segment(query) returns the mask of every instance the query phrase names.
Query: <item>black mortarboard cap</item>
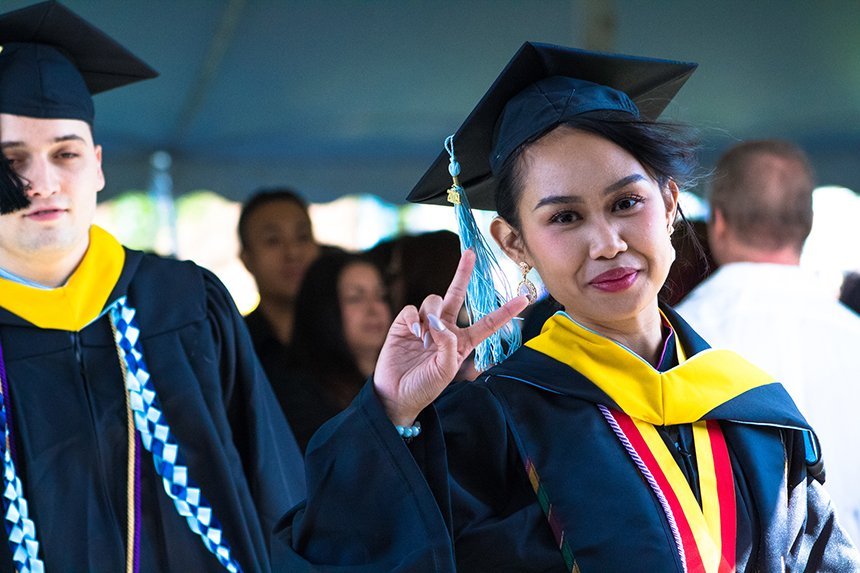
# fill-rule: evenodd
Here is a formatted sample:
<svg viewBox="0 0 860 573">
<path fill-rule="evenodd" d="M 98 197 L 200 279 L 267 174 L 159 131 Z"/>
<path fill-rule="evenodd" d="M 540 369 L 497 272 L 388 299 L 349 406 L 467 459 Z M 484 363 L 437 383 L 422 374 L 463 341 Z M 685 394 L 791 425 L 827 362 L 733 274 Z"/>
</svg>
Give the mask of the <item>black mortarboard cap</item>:
<svg viewBox="0 0 860 573">
<path fill-rule="evenodd" d="M 611 111 L 649 119 L 657 118 L 698 65 L 693 63 L 593 52 L 546 44 L 526 42 L 518 51 L 455 134 L 453 142 L 461 171 L 459 179 L 473 208 L 495 210 L 496 173 L 511 153 L 522 144 L 532 140 L 569 118 L 592 111 Z M 406 199 L 413 202 L 445 204 L 451 177 L 448 170 L 449 154 L 443 150 Z"/>
<path fill-rule="evenodd" d="M 47 1 L 0 15 L 0 113 L 47 119 L 77 119 L 92 124 L 94 117 L 92 95 L 141 80 L 157 77 L 157 72 L 107 35 L 59 3 Z M 9 202 L 0 196 L 0 212 L 8 212 L 20 208 L 16 199 Z M 7 187 L 5 175 L 0 182 L 0 190 L 5 194 L 15 191 Z"/>
<path fill-rule="evenodd" d="M 92 95 L 141 80 L 157 77 L 157 72 L 103 32 L 57 2 L 51 0 L 0 15 L 0 46 L 4 47 L 0 55 L 0 112 L 39 118 L 80 119 L 91 124 L 93 119 Z"/>
</svg>

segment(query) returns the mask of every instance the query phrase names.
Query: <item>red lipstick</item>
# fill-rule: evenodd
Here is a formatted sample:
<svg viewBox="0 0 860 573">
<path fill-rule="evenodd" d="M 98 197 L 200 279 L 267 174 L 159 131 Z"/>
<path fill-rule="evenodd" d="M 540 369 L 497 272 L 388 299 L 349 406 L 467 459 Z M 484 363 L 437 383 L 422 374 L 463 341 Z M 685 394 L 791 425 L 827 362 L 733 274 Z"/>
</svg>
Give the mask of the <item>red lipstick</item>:
<svg viewBox="0 0 860 573">
<path fill-rule="evenodd" d="M 594 287 L 605 292 L 619 292 L 630 288 L 635 282 L 638 277 L 639 273 L 638 269 L 623 267 L 619 267 L 602 273 L 591 280 L 589 284 Z"/>
</svg>

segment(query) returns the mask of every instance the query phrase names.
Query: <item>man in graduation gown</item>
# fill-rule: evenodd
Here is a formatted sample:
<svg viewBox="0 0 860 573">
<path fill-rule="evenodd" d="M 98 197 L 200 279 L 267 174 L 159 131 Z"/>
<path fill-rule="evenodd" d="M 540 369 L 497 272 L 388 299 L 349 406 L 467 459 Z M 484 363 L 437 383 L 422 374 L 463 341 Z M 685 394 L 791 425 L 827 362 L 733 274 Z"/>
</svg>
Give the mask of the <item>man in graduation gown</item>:
<svg viewBox="0 0 860 573">
<path fill-rule="evenodd" d="M 100 146 L 93 144 L 93 93 L 156 75 L 148 66 L 61 5 L 49 1 L 0 16 L 0 132 L 4 157 L 0 186 L 0 362 L 4 524 L 0 552 L 0 570 L 129 571 L 270 571 L 269 536 L 273 522 L 304 496 L 301 456 L 256 358 L 247 331 L 226 289 L 211 273 L 191 263 L 168 260 L 123 248 L 109 233 L 93 225 L 97 193 L 104 185 Z"/>
</svg>

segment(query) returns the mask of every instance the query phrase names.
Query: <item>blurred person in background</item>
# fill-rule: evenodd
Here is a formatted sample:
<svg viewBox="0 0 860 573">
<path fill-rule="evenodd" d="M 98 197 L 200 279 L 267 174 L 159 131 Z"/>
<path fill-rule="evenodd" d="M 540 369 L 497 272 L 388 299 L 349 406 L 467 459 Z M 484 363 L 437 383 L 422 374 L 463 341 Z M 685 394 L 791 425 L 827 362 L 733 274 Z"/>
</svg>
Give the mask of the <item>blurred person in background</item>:
<svg viewBox="0 0 860 573">
<path fill-rule="evenodd" d="M 860 273 L 856 272 L 851 272 L 846 275 L 842 284 L 840 291 L 840 301 L 857 314 L 860 315 Z"/>
<path fill-rule="evenodd" d="M 381 242 L 368 251 L 367 255 L 383 272 L 386 285 L 388 289 L 392 308 L 400 308 L 410 304 L 418 306 L 430 294 L 443 295 L 455 273 L 460 255 L 460 242 L 456 234 L 450 231 L 442 230 L 414 235 L 405 235 Z"/>
<path fill-rule="evenodd" d="M 372 372 L 393 318 L 381 272 L 376 266 L 360 255 L 334 252 L 320 256 L 308 270 L 296 301 L 296 314 L 292 350 L 294 365 L 285 377 L 286 383 L 274 389 L 303 450 L 318 427 L 348 406 Z"/>
<path fill-rule="evenodd" d="M 419 306 L 428 295 L 443 295 L 454 276 L 460 257 L 460 240 L 454 232 L 441 230 L 414 235 L 405 235 L 381 242 L 367 252 L 367 256 L 382 269 L 392 308 L 401 308 L 407 305 Z M 474 380 L 479 374 L 474 368 L 474 360 L 465 360 L 454 380 Z M 465 305 L 461 310 L 458 322 L 462 325 L 467 325 L 469 320 Z"/>
<path fill-rule="evenodd" d="M 282 376 L 291 363 L 290 348 L 295 318 L 295 302 L 306 270 L 320 254 L 320 247 L 315 239 L 306 202 L 293 190 L 287 188 L 259 189 L 243 205 L 238 226 L 241 250 L 240 258 L 256 282 L 260 297 L 259 306 L 245 318 L 256 351 L 267 375 L 275 388 L 282 384 Z"/>
<path fill-rule="evenodd" d="M 812 226 L 813 170 L 804 152 L 792 143 L 780 139 L 743 142 L 728 150 L 718 162 L 713 175 L 710 200 L 711 214 L 708 229 L 710 247 L 719 268 L 678 306 L 678 310 L 712 346 L 735 350 L 780 380 L 816 430 L 822 443 L 828 490 L 848 531 L 855 541 L 860 539 L 860 459 L 856 452 L 856 440 L 860 433 L 860 384 L 860 361 L 857 357 L 857 344 L 860 339 L 860 319 L 837 301 L 833 294 L 799 266 L 801 251 Z"/>
</svg>

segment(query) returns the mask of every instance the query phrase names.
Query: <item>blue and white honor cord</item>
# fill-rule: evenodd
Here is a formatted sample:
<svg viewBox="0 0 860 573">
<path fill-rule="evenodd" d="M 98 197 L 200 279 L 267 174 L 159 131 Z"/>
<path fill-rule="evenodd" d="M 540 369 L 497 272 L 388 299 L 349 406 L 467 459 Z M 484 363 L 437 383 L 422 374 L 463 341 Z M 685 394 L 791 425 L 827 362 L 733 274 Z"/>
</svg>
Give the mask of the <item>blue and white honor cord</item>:
<svg viewBox="0 0 860 573">
<path fill-rule="evenodd" d="M 165 491 L 173 501 L 178 513 L 186 519 L 190 529 L 199 536 L 206 547 L 229 572 L 236 573 L 243 570 L 231 554 L 230 546 L 224 538 L 222 526 L 214 514 L 211 506 L 202 493 L 200 488 L 189 474 L 189 470 L 163 413 L 144 360 L 140 338 L 140 330 L 135 317 L 137 311 L 127 304 L 126 297 L 121 297 L 110 309 L 110 318 L 114 328 L 116 342 L 125 364 L 125 382 L 135 423 L 145 449 L 152 453 L 156 472 L 162 478 Z"/>
<path fill-rule="evenodd" d="M 136 310 L 127 304 L 126 298 L 122 297 L 109 310 L 117 347 L 125 365 L 124 371 L 125 383 L 135 424 L 145 449 L 152 453 L 156 472 L 162 478 L 166 493 L 172 499 L 179 514 L 186 519 L 190 529 L 200 536 L 205 546 L 229 572 L 238 573 L 243 570 L 231 554 L 230 546 L 224 538 L 221 525 L 199 487 L 191 477 L 180 450 L 162 411 L 145 363 L 139 338 L 140 331 L 135 318 Z M 16 571 L 24 573 L 44 573 L 45 566 L 38 556 L 39 550 L 35 522 L 29 518 L 28 505 L 12 454 L 11 422 L 7 405 L 8 391 L 2 348 L 0 348 L 0 423 L 4 427 L 0 448 L 3 459 L 3 501 L 4 523 Z"/>
<path fill-rule="evenodd" d="M 7 386 L 5 367 L 0 347 L 0 405 L 0 422 L 3 426 L 3 438 L 0 442 L 3 459 L 3 500 L 4 523 L 16 571 L 27 573 L 44 573 L 44 564 L 38 557 L 39 544 L 36 535 L 35 523 L 29 518 L 28 505 L 24 496 L 22 483 L 18 476 L 11 450 L 11 421 L 7 418 L 9 411 L 6 406 Z"/>
</svg>

